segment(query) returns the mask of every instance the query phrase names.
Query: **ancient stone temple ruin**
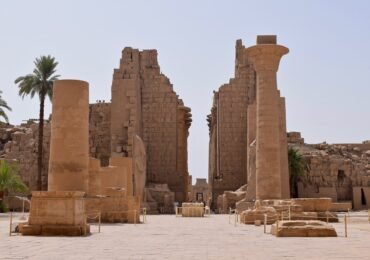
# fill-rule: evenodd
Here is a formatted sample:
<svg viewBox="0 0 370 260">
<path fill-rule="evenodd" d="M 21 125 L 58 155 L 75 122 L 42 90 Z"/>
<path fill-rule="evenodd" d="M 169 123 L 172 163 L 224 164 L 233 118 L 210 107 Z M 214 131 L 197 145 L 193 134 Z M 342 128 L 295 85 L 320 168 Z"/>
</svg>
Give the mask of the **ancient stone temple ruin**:
<svg viewBox="0 0 370 260">
<path fill-rule="evenodd" d="M 110 156 L 126 158 L 137 158 L 145 154 L 145 169 L 138 165 L 132 164 L 133 172 L 146 172 L 147 192 L 143 195 L 143 199 L 149 202 L 153 209 L 169 207 L 173 211 L 173 201 L 183 202 L 187 200 L 189 192 L 187 157 L 187 141 L 191 119 L 190 108 L 186 107 L 183 102 L 174 91 L 172 85 L 167 77 L 161 73 L 158 63 L 156 50 L 145 50 L 141 51 L 131 48 L 125 48 L 122 52 L 119 68 L 114 70 L 111 89 L 112 99 L 110 103 L 101 101 L 89 105 L 88 127 L 89 135 L 88 143 L 90 156 L 99 159 L 103 167 L 109 166 Z M 8 161 L 17 160 L 20 165 L 20 174 L 31 191 L 35 190 L 37 181 L 37 123 L 30 121 L 17 127 L 7 125 L 3 125 L 0 130 L 1 138 L 0 155 Z M 47 189 L 50 137 L 50 122 L 46 121 L 44 129 L 44 163 L 42 183 L 45 191 Z M 137 150 L 135 155 L 135 147 L 140 147 L 143 142 L 142 151 Z"/>
<path fill-rule="evenodd" d="M 145 158 L 135 151 L 143 150 L 142 145 L 137 145 L 133 152 L 138 157 L 134 158 L 111 157 L 109 167 L 100 167 L 100 160 L 89 157 L 89 106 L 88 102 L 89 90 L 87 82 L 75 80 L 60 80 L 55 82 L 54 87 L 51 130 L 50 155 L 48 177 L 48 191 L 33 191 L 29 218 L 28 222 L 20 226 L 20 232 L 25 235 L 64 235 L 79 236 L 89 232 L 89 227 L 87 223 L 87 213 L 101 214 L 102 221 L 116 222 L 115 221 L 135 223 L 139 221 L 140 205 L 145 183 L 145 174 L 139 171 L 132 170 L 134 166 L 143 168 L 145 164 Z"/>
<path fill-rule="evenodd" d="M 124 157 L 132 155 L 133 136 L 138 135 L 144 142 L 146 147 L 147 161 L 147 180 L 148 186 L 159 184 L 167 184 L 170 190 L 174 192 L 175 200 L 180 202 L 185 201 L 188 193 L 187 140 L 191 119 L 190 109 L 185 106 L 183 102 L 174 91 L 172 85 L 167 77 L 161 73 L 158 63 L 156 50 L 147 50 L 141 51 L 130 48 L 124 48 L 119 69 L 115 69 L 113 75 L 110 131 L 111 135 L 110 142 L 112 154 L 116 154 Z"/>
<path fill-rule="evenodd" d="M 317 144 L 306 144 L 301 136 L 300 132 L 289 132 L 288 137 L 289 146 L 297 151 L 303 156 L 305 167 L 305 176 L 298 184 L 298 197 L 316 198 L 323 197 L 331 198 L 333 202 L 332 211 L 346 211 L 352 208 L 356 210 L 365 209 L 369 208 L 370 204 L 370 141 L 365 141 L 361 143 L 343 144 L 329 144 L 325 142 Z"/>
<path fill-rule="evenodd" d="M 257 46 L 245 48 L 239 39 L 236 44 L 236 56 L 235 77 L 227 84 L 222 86 L 214 95 L 213 107 L 208 118 L 210 133 L 209 180 L 214 208 L 217 197 L 228 190 L 236 190 L 248 182 L 247 201 L 258 199 L 276 199 L 289 198 L 289 186 L 285 110 L 285 100 L 281 97 L 276 85 L 276 74 L 281 56 L 288 52 L 287 48 L 276 44 L 276 36 L 257 36 Z"/>
</svg>

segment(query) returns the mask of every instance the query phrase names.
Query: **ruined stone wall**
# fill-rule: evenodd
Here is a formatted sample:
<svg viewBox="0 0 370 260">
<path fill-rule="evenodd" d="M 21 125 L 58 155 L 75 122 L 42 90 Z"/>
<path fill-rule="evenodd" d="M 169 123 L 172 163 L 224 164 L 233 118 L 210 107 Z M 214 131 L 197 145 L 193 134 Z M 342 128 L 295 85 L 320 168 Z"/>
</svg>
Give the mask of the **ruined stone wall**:
<svg viewBox="0 0 370 260">
<path fill-rule="evenodd" d="M 38 136 L 38 123 L 30 120 L 25 123 L 18 126 L 3 124 L 0 125 L 0 157 L 10 162 L 16 162 L 19 166 L 19 172 L 22 179 L 31 191 L 37 190 L 37 158 Z M 89 126 L 89 136 L 90 156 L 101 160 L 102 166 L 108 165 L 110 153 L 110 103 L 98 103 L 90 105 Z M 48 171 L 50 147 L 50 123 L 47 119 L 44 123 L 43 158 L 42 184 L 43 190 L 47 190 L 48 176 Z"/>
<path fill-rule="evenodd" d="M 192 121 L 191 118 L 190 109 L 184 106 L 179 106 L 177 114 L 177 172 L 182 173 L 182 182 L 183 180 L 182 189 L 182 197 L 183 195 L 182 201 L 187 201 L 190 188 L 188 183 L 189 179 L 188 164 L 188 155 L 187 151 L 188 149 L 187 140 L 189 135 L 189 131 L 190 125 Z"/>
<path fill-rule="evenodd" d="M 285 99 L 281 96 L 274 80 L 271 86 L 266 83 L 271 79 L 275 79 L 276 74 L 267 69 L 267 73 L 263 74 L 265 70 L 264 63 L 268 64 L 270 56 L 261 56 L 257 59 L 267 59 L 262 61 L 256 60 L 258 52 L 252 51 L 263 48 L 276 48 L 276 36 L 270 35 L 266 36 L 257 36 L 257 45 L 246 49 L 240 40 L 236 41 L 235 76 L 226 84 L 220 87 L 215 94 L 211 113 L 207 118 L 210 132 L 209 155 L 209 180 L 214 208 L 216 198 L 226 191 L 234 191 L 248 183 L 246 199 L 251 201 L 256 199 L 258 191 L 266 191 L 263 195 L 268 197 L 274 187 L 278 187 L 271 196 L 284 199 L 290 197 L 289 184 L 285 107 Z M 270 155 L 275 161 L 275 168 L 268 179 L 261 177 L 262 183 L 267 183 L 266 180 L 275 178 L 274 185 L 263 189 L 256 189 L 259 178 L 256 172 L 266 166 L 263 155 Z M 257 85 L 262 87 L 258 88 L 260 92 L 257 101 Z M 268 174 L 264 169 L 260 173 Z M 261 70 L 256 73 L 256 68 Z M 271 123 L 270 128 L 266 125 Z M 263 121 L 266 117 L 269 120 Z"/>
<path fill-rule="evenodd" d="M 110 133 L 111 118 L 110 116 L 111 104 L 99 102 L 100 103 L 90 104 L 89 109 L 90 110 L 89 117 L 89 141 L 90 157 L 100 159 L 102 167 L 109 165 L 109 158 L 111 154 Z"/>
<path fill-rule="evenodd" d="M 305 176 L 299 184 L 298 189 L 298 197 L 329 197 L 336 201 L 352 201 L 356 210 L 370 206 L 370 196 L 365 192 L 370 186 L 370 144 L 366 141 L 359 144 L 329 144 L 325 143 L 317 144 L 304 144 L 299 133 L 295 132 L 288 134 L 289 146 L 297 150 L 302 155 L 305 165 Z"/>
<path fill-rule="evenodd" d="M 122 56 L 119 69 L 114 70 L 112 89 L 111 122 L 111 152 L 123 156 L 131 156 L 133 135 L 139 135 L 146 145 L 147 165 L 147 183 L 167 183 L 170 189 L 175 192 L 175 200 L 182 201 L 186 199 L 187 174 L 187 148 L 186 144 L 190 122 L 190 108 L 184 115 L 179 117 L 180 109 L 185 106 L 174 91 L 172 85 L 167 77 L 161 73 L 158 63 L 156 50 L 139 50 L 126 47 L 122 52 Z"/>
<path fill-rule="evenodd" d="M 102 166 L 107 166 L 111 155 L 126 157 L 132 157 L 134 139 L 135 135 L 139 136 L 144 142 L 146 152 L 147 168 L 147 183 L 168 184 L 169 188 L 174 192 L 176 201 L 186 201 L 188 194 L 187 140 L 191 121 L 190 109 L 184 105 L 182 100 L 178 98 L 168 78 L 160 72 L 156 50 L 147 50 L 141 51 L 131 48 L 124 48 L 119 68 L 114 70 L 112 86 L 112 103 L 98 102 L 89 106 L 89 156 L 100 159 Z M 18 127 L 5 125 L 0 125 L 0 157 L 9 160 L 18 160 L 20 165 L 20 173 L 25 183 L 30 187 L 30 191 L 36 190 L 37 178 L 37 123 L 29 122 Z M 43 186 L 46 191 L 49 158 L 50 124 L 46 122 L 44 133 L 44 153 Z"/>
<path fill-rule="evenodd" d="M 213 201 L 226 190 L 235 190 L 247 182 L 247 128 L 248 120 L 247 115 L 248 104 L 255 102 L 255 73 L 253 68 L 249 63 L 247 58 L 244 53 L 244 47 L 240 39 L 236 43 L 236 54 L 235 77 L 230 80 L 228 84 L 221 86 L 214 96 L 214 100 L 212 110 L 208 118 L 210 130 L 210 139 L 209 176 L 209 180 L 213 196 Z"/>
<path fill-rule="evenodd" d="M 37 189 L 37 158 L 38 136 L 38 124 L 30 120 L 26 123 L 17 126 L 2 124 L 0 126 L 0 157 L 9 162 L 14 162 L 18 165 L 21 178 L 31 191 Z M 50 139 L 50 123 L 45 120 L 44 125 L 43 159 L 42 182 L 42 186 L 45 191 L 47 187 L 47 181 L 49 157 Z"/>
</svg>

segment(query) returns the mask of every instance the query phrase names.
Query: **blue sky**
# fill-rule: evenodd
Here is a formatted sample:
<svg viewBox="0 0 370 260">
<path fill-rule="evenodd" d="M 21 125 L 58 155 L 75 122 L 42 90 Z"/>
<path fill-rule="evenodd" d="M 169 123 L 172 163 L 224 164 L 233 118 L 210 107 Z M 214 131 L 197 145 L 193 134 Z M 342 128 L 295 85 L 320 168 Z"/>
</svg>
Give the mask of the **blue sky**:
<svg viewBox="0 0 370 260">
<path fill-rule="evenodd" d="M 282 95 L 286 97 L 288 131 L 301 131 L 307 142 L 359 142 L 370 139 L 370 47 L 370 1 L 311 0 L 249 1 L 218 1 L 214 0 L 174 1 L 92 1 L 75 0 L 53 1 L 40 0 L 28 1 L 11 0 L 2 2 L 0 9 L 0 89 L 14 112 L 9 113 L 11 123 L 19 124 L 23 120 L 38 117 L 38 100 L 22 99 L 17 96 L 17 89 L 14 83 L 16 77 L 32 72 L 34 57 L 51 54 L 59 61 L 58 73 L 64 78 L 84 79 L 90 83 L 90 102 L 100 99 L 109 100 L 113 69 L 118 66 L 122 48 L 129 46 L 142 49 L 158 49 L 161 71 L 170 78 L 175 90 L 188 106 L 192 108 L 193 120 L 189 140 L 189 171 L 194 177 L 206 177 L 208 170 L 208 132 L 206 117 L 211 108 L 212 92 L 231 78 L 234 72 L 235 40 L 241 38 L 246 46 L 253 45 L 257 34 L 277 34 L 279 43 L 288 47 L 291 53 L 283 57 L 278 74 L 278 84 Z M 50 114 L 50 103 L 47 103 L 46 113 Z"/>
</svg>

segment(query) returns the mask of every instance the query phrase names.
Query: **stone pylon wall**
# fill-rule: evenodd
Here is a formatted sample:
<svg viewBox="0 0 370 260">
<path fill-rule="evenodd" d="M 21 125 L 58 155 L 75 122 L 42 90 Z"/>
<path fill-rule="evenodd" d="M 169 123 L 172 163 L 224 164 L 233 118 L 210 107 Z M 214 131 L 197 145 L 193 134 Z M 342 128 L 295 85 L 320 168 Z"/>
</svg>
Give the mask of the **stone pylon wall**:
<svg viewBox="0 0 370 260">
<path fill-rule="evenodd" d="M 210 130 L 209 167 L 209 183 L 214 199 L 226 190 L 236 190 L 247 182 L 247 132 L 248 116 L 247 112 L 248 104 L 255 102 L 255 73 L 253 68 L 244 54 L 244 47 L 240 39 L 236 43 L 236 54 L 235 77 L 230 80 L 228 84 L 222 85 L 215 94 L 211 113 L 208 117 Z"/>
<path fill-rule="evenodd" d="M 100 102 L 94 104 L 90 104 L 89 109 L 89 141 L 90 157 L 97 158 L 101 160 L 101 166 L 109 166 L 109 158 L 111 154 L 110 135 L 110 114 L 111 104 Z"/>
<path fill-rule="evenodd" d="M 184 139 L 187 143 L 188 129 L 190 125 L 190 108 L 184 115 L 180 115 L 183 104 L 174 91 L 172 85 L 167 77 L 161 73 L 158 63 L 156 50 L 139 50 L 126 47 L 122 52 L 122 57 L 120 63 L 120 68 L 114 71 L 112 87 L 111 122 L 111 152 L 123 156 L 131 156 L 133 135 L 139 135 L 146 145 L 147 165 L 147 183 L 167 183 L 171 190 L 175 192 L 175 201 L 185 201 L 187 181 L 187 148 L 184 144 Z"/>
<path fill-rule="evenodd" d="M 107 103 L 100 101 L 89 106 L 89 152 L 91 157 L 101 159 L 101 166 L 108 166 L 109 158 L 112 154 L 125 157 L 132 157 L 133 135 L 138 135 L 144 141 L 147 158 L 147 181 L 157 183 L 168 184 L 171 190 L 175 192 L 177 201 L 182 201 L 186 198 L 188 182 L 187 151 L 187 141 L 191 119 L 190 109 L 184 105 L 182 100 L 178 98 L 168 78 L 161 73 L 158 63 L 156 50 L 147 50 L 141 51 L 131 48 L 124 48 L 119 68 L 114 70 L 112 86 L 112 103 Z M 19 127 L 0 125 L 0 157 L 9 160 L 17 160 L 20 165 L 20 171 L 22 178 L 32 191 L 36 189 L 37 177 L 37 123 L 30 122 Z M 45 121 L 44 138 L 44 153 L 43 186 L 46 191 L 49 159 L 50 124 Z"/>
<path fill-rule="evenodd" d="M 271 157 L 276 161 L 275 174 L 263 170 L 262 172 L 278 179 L 278 198 L 289 198 L 289 193 L 287 155 L 286 121 L 285 114 L 285 102 L 276 87 L 270 94 L 268 101 L 264 93 L 257 97 L 257 82 L 256 63 L 254 57 L 242 43 L 239 39 L 236 44 L 235 75 L 228 84 L 222 85 L 214 95 L 211 113 L 208 117 L 208 122 L 210 130 L 209 159 L 209 182 L 213 205 L 215 205 L 217 197 L 227 191 L 234 191 L 248 183 L 246 199 L 251 201 L 256 199 L 258 178 L 256 174 L 258 170 L 257 163 L 261 155 L 259 147 L 263 145 L 277 147 L 276 156 Z M 259 107 L 264 102 L 272 109 L 274 115 L 268 121 L 261 123 L 257 120 L 261 118 Z M 261 126 L 274 121 L 274 133 L 276 133 L 272 139 L 265 136 L 258 143 L 257 138 L 262 135 Z M 257 40 L 264 44 L 272 45 L 276 40 L 276 36 L 258 36 Z M 267 169 L 271 168 L 271 161 L 259 165 L 269 165 Z M 262 189 L 267 193 L 271 192 L 270 188 Z M 263 112 L 262 117 L 267 114 Z"/>
</svg>

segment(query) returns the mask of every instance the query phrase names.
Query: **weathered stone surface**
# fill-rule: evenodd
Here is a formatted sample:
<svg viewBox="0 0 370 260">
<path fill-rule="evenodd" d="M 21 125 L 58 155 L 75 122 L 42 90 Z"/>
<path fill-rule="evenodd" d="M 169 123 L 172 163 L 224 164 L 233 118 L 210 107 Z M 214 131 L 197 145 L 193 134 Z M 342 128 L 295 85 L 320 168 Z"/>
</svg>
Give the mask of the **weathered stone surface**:
<svg viewBox="0 0 370 260">
<path fill-rule="evenodd" d="M 330 210 L 332 202 L 332 198 L 293 198 L 295 199 L 291 199 L 292 203 L 298 205 L 302 207 L 303 211 L 310 212 L 310 211 L 315 212 L 325 212 Z"/>
<path fill-rule="evenodd" d="M 85 225 L 85 201 L 84 199 L 85 193 L 80 191 L 41 191 L 37 192 L 33 192 L 32 195 L 31 205 L 28 224 L 19 231 L 24 235 L 65 235 L 70 236 L 79 235 L 83 235 L 82 229 Z"/>
<path fill-rule="evenodd" d="M 252 201 L 256 199 L 281 199 L 290 197 L 287 152 L 287 144 L 285 110 L 285 100 L 281 97 L 276 85 L 276 74 L 281 56 L 287 53 L 289 49 L 276 44 L 276 36 L 258 36 L 257 45 L 246 49 L 238 39 L 236 46 L 236 55 L 235 78 L 231 79 L 229 84 L 224 85 L 214 94 L 213 105 L 211 113 L 207 118 L 210 132 L 209 155 L 209 181 L 212 194 L 214 209 L 216 198 L 226 190 L 235 190 L 248 182 L 247 200 Z"/>
<path fill-rule="evenodd" d="M 187 155 L 187 144 L 188 132 L 191 122 L 190 108 L 186 107 L 183 102 L 174 91 L 169 79 L 161 73 L 158 63 L 156 50 L 139 50 L 126 47 L 122 52 L 122 56 L 119 68 L 114 70 L 112 85 L 112 103 L 106 103 L 100 100 L 89 106 L 89 119 L 88 150 L 89 156 L 99 159 L 103 168 L 109 166 L 109 158 L 113 155 L 132 159 L 133 181 L 133 192 L 142 198 L 146 179 L 149 183 L 158 184 L 167 184 L 174 193 L 176 201 L 183 202 L 189 200 L 189 191 Z M 37 181 L 37 123 L 30 121 L 18 127 L 0 123 L 0 156 L 8 161 L 17 160 L 20 165 L 20 172 L 22 179 L 32 191 L 36 189 Z M 50 132 L 50 123 L 46 121 L 44 131 L 44 165 L 42 177 L 43 190 L 47 190 L 48 176 Z M 22 207 L 18 202 L 14 207 Z M 92 185 L 91 190 L 96 193 Z M 76 145 L 81 140 L 77 140 Z"/>
<path fill-rule="evenodd" d="M 332 226 L 325 223 L 321 221 L 309 221 L 294 220 L 290 221 L 278 221 L 278 223 L 273 224 L 271 228 L 271 233 L 278 237 L 336 237 L 337 235 L 336 231 Z"/>
<path fill-rule="evenodd" d="M 32 198 L 28 223 L 24 234 L 47 235 L 64 235 L 77 236 L 86 234 L 88 228 L 86 224 L 85 194 L 89 189 L 89 169 L 88 146 L 88 83 L 83 81 L 73 80 L 59 80 L 54 83 L 53 102 L 52 112 L 54 116 L 52 124 L 48 184 L 48 191 L 36 191 L 32 193 Z"/>
<path fill-rule="evenodd" d="M 89 155 L 88 131 L 89 113 L 89 88 L 87 82 L 75 80 L 59 80 L 54 83 L 53 90 L 53 104 L 52 109 L 53 119 L 51 125 L 51 135 L 50 154 L 48 178 L 48 191 L 83 191 L 87 192 L 89 175 L 88 171 Z"/>
<path fill-rule="evenodd" d="M 30 120 L 25 123 L 18 126 L 16 126 L 0 123 L 0 158 L 4 158 L 7 162 L 15 162 L 19 165 L 20 175 L 25 184 L 28 186 L 31 191 L 37 189 L 37 156 L 38 134 L 38 125 L 34 120 Z M 43 151 L 44 149 L 43 158 L 44 166 L 42 170 L 42 184 L 43 190 L 47 190 L 47 180 L 49 156 L 50 136 L 50 124 L 49 120 L 44 120 L 44 134 Z M 19 200 L 15 200 L 11 206 L 16 208 L 20 208 Z"/>
<path fill-rule="evenodd" d="M 281 114 L 280 95 L 277 89 L 276 75 L 281 57 L 289 52 L 286 47 L 274 44 L 258 44 L 246 49 L 246 53 L 250 59 L 256 71 L 257 76 L 256 123 L 257 125 L 256 134 L 256 199 L 279 199 L 284 198 L 283 194 L 285 189 L 289 190 L 289 183 L 286 177 L 287 172 L 282 172 L 282 169 L 287 170 L 287 157 L 282 155 L 282 151 L 287 152 L 286 133 L 281 133 L 285 128 L 281 122 L 285 115 Z M 285 141 L 281 140 L 282 136 L 285 136 Z"/>
<path fill-rule="evenodd" d="M 331 212 L 346 212 L 351 209 L 352 209 L 352 202 L 335 202 L 337 203 L 332 203 L 330 209 Z"/>
<path fill-rule="evenodd" d="M 204 217 L 204 204 L 202 203 L 182 203 L 182 217 Z"/>
<path fill-rule="evenodd" d="M 302 155 L 305 166 L 305 175 L 301 183 L 298 183 L 298 197 L 311 198 L 327 197 L 331 198 L 333 202 L 352 202 L 347 205 L 353 204 L 355 210 L 369 208 L 370 195 L 367 191 L 370 185 L 369 170 L 370 161 L 365 152 L 370 149 L 370 145 L 365 142 L 357 144 L 331 144 L 323 143 L 311 145 L 290 140 L 289 146 L 297 150 Z M 352 209 L 352 205 L 348 208 Z"/>
<path fill-rule="evenodd" d="M 272 224 L 277 220 L 279 216 L 277 212 L 273 207 L 263 206 L 259 206 L 254 209 L 250 209 L 246 210 L 241 213 L 240 218 L 241 223 L 248 224 L 252 224 L 254 225 L 256 220 L 258 220 L 264 223 L 265 217 L 265 215 L 267 215 L 266 222 L 266 224 Z"/>
<path fill-rule="evenodd" d="M 182 100 L 178 98 L 168 78 L 160 72 L 156 50 L 145 50 L 141 51 L 131 48 L 124 48 L 119 68 L 114 70 L 112 86 L 111 121 L 111 152 L 116 155 L 132 157 L 134 137 L 136 135 L 142 139 L 146 147 L 147 169 L 147 183 L 166 184 L 175 193 L 175 201 L 185 201 L 187 197 L 188 172 L 187 167 L 187 140 L 191 119 L 190 109 L 184 106 Z"/>
<path fill-rule="evenodd" d="M 220 195 L 219 196 L 217 206 L 217 211 L 220 213 L 228 213 L 230 208 L 232 209 L 236 208 L 236 203 L 241 200 L 246 196 L 247 185 L 244 185 L 235 191 L 224 191 L 224 194 Z"/>
<path fill-rule="evenodd" d="M 144 197 L 145 195 L 144 205 L 148 210 L 148 212 L 153 213 L 174 213 L 174 209 L 175 195 L 168 187 L 167 184 L 150 184 L 145 188 Z"/>
<path fill-rule="evenodd" d="M 248 60 L 244 52 L 245 48 L 241 40 L 237 40 L 235 48 L 236 54 L 235 73 L 234 78 L 230 79 L 228 84 L 222 85 L 217 92 L 214 92 L 213 103 L 211 114 L 207 117 L 209 128 L 210 139 L 209 146 L 209 180 L 210 190 L 212 194 L 212 207 L 216 209 L 216 201 L 219 195 L 222 195 L 226 191 L 235 191 L 247 182 L 247 146 L 248 148 L 247 134 L 248 106 L 254 102 L 256 93 L 255 80 L 255 72 L 252 65 Z"/>
<path fill-rule="evenodd" d="M 100 101 L 89 105 L 89 149 L 90 157 L 96 158 L 100 160 L 102 166 L 109 166 L 109 159 L 111 155 L 110 136 L 111 108 L 111 104 Z"/>
</svg>

